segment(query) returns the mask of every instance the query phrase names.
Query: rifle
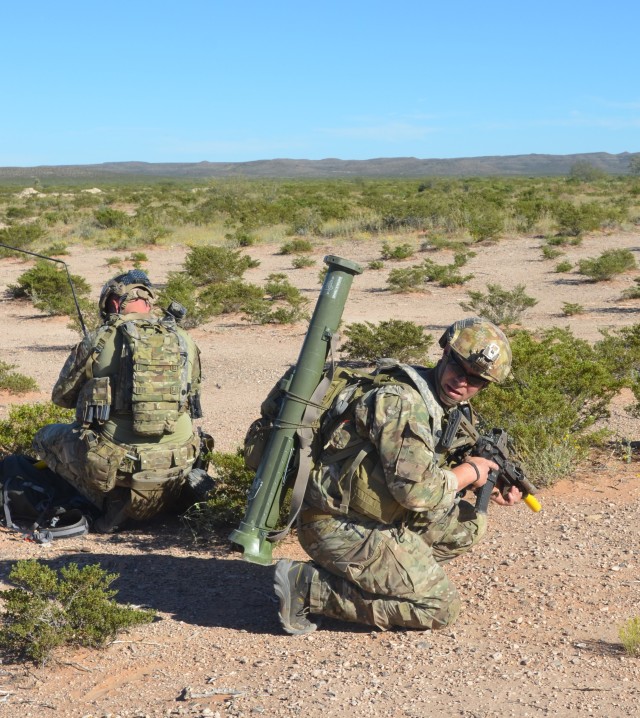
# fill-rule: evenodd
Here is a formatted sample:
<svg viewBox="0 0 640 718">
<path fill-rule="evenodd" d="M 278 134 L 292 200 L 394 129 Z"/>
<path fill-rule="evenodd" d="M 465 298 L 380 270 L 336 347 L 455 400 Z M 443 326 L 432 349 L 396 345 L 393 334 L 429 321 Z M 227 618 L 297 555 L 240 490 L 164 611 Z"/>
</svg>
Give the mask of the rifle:
<svg viewBox="0 0 640 718">
<path fill-rule="evenodd" d="M 526 476 L 520 464 L 510 460 L 508 445 L 508 433 L 502 429 L 493 429 L 490 433 L 479 437 L 478 441 L 472 448 L 474 455 L 491 460 L 498 465 L 500 469 L 490 471 L 487 482 L 477 491 L 476 510 L 481 513 L 486 513 L 490 496 L 495 485 L 504 494 L 513 486 L 519 489 L 523 496 L 524 503 L 535 512 L 540 511 L 542 507 L 538 500 L 533 496 L 537 489 Z"/>
<path fill-rule="evenodd" d="M 490 497 L 495 486 L 505 495 L 513 485 L 522 493 L 524 502 L 533 512 L 538 512 L 543 508 L 534 495 L 538 490 L 526 476 L 520 464 L 511 460 L 508 444 L 508 433 L 503 429 L 494 428 L 487 434 L 481 435 L 460 410 L 454 410 L 451 414 L 441 442 L 444 449 L 452 448 L 460 428 L 473 442 L 466 442 L 454 456 L 462 464 L 467 456 L 473 455 L 491 460 L 498 465 L 499 469 L 490 471 L 487 482 L 476 491 L 476 512 L 486 513 Z"/>
</svg>

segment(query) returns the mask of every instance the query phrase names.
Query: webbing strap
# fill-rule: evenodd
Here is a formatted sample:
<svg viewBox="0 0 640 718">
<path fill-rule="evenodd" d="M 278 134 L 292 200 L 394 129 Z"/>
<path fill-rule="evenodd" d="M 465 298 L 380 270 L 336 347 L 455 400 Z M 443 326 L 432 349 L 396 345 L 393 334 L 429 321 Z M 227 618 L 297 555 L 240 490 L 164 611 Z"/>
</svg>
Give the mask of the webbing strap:
<svg viewBox="0 0 640 718">
<path fill-rule="evenodd" d="M 351 492 L 353 482 L 353 478 L 358 468 L 367 455 L 376 448 L 372 442 L 366 442 L 364 446 L 360 449 L 352 462 L 348 465 L 346 470 L 341 475 L 339 479 L 339 484 L 342 490 L 342 495 L 340 507 L 340 514 L 348 515 Z"/>
<path fill-rule="evenodd" d="M 330 367 L 328 372 L 319 383 L 306 405 L 301 424 L 296 433 L 299 441 L 299 460 L 297 473 L 294 482 L 291 498 L 289 515 L 285 527 L 281 530 L 269 532 L 266 538 L 272 542 L 280 541 L 288 534 L 301 509 L 313 462 L 311 453 L 313 440 L 313 425 L 318 419 L 323 408 L 322 400 L 332 383 L 335 369 L 334 353 L 337 349 L 337 337 L 335 333 L 331 338 L 329 347 L 330 359 Z"/>
<path fill-rule="evenodd" d="M 11 516 L 9 491 L 14 479 L 19 476 L 19 463 L 16 454 L 11 454 L 4 458 L 4 475 L 8 477 L 4 480 L 3 491 L 3 504 L 6 528 L 20 530 L 20 527 L 15 524 Z"/>
<path fill-rule="evenodd" d="M 5 480 L 3 490 L 3 504 L 5 520 L 6 527 L 10 529 L 15 529 L 19 528 L 13 523 L 9 507 L 10 500 L 9 499 L 9 487 L 11 483 L 11 478 Z"/>
</svg>

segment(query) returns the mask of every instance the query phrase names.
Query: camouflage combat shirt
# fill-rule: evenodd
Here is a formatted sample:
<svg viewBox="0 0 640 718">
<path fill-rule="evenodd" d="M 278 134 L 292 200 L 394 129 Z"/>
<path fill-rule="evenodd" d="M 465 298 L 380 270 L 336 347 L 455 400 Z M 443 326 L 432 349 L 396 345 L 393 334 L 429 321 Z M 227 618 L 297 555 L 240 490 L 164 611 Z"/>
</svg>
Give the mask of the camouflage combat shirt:
<svg viewBox="0 0 640 718">
<path fill-rule="evenodd" d="M 364 394 L 355 404 L 351 420 L 339 425 L 330 436 L 326 446 L 330 450 L 340 451 L 348 442 L 347 432 L 354 431 L 371 446 L 377 463 L 373 472 L 361 471 L 354 480 L 371 484 L 371 476 L 379 471 L 386 488 L 384 501 L 396 504 L 396 512 L 428 522 L 437 521 L 449 513 L 457 501 L 458 478 L 447 466 L 448 454 L 439 445 L 444 423 L 451 409 L 443 406 L 436 396 L 434 369 L 424 370 L 420 373 L 426 381 L 422 388 L 422 394 L 409 384 L 394 384 L 386 385 Z M 345 466 L 329 463 L 317 466 L 312 472 L 305 499 L 307 506 L 333 514 L 341 513 L 338 507 L 343 498 L 338 478 Z"/>
</svg>

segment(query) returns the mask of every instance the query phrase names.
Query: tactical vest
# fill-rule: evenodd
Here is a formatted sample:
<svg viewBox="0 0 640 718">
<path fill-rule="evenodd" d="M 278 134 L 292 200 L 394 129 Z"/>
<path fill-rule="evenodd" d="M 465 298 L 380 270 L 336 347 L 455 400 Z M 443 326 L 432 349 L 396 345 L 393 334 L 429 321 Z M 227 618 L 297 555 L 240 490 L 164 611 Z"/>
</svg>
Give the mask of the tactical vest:
<svg viewBox="0 0 640 718">
<path fill-rule="evenodd" d="M 396 501 L 388 488 L 384 470 L 377 450 L 373 443 L 361 437 L 356 430 L 354 413 L 357 402 L 384 386 L 395 385 L 399 393 L 408 385 L 416 390 L 427 408 L 430 418 L 430 426 L 413 427 L 416 431 L 424 433 L 423 438 L 426 444 L 434 447 L 436 461 L 441 467 L 445 462 L 445 455 L 437 453 L 443 426 L 446 421 L 444 410 L 435 397 L 432 389 L 419 368 L 401 364 L 381 368 L 381 372 L 375 376 L 372 385 L 355 391 L 350 397 L 347 391 L 338 396 L 337 403 L 346 406 L 338 422 L 324 427 L 323 432 L 325 444 L 312 473 L 311 481 L 319 484 L 326 500 L 330 497 L 340 497 L 333 507 L 337 513 L 346 515 L 351 511 L 388 525 L 404 521 L 411 512 Z"/>
<path fill-rule="evenodd" d="M 91 377 L 83 388 L 78 404 L 77 419 L 86 425 L 94 421 L 102 424 L 111 416 L 132 415 L 133 431 L 143 437 L 157 437 L 174 432 L 178 417 L 188 410 L 189 372 L 187 343 L 172 320 L 149 317 L 128 319 L 124 316 L 118 316 L 111 319 L 105 330 L 101 333 L 92 353 L 92 360 L 88 364 L 88 373 L 114 331 L 123 339 L 116 377 Z"/>
<path fill-rule="evenodd" d="M 308 425 L 304 419 L 299 431 L 313 432 L 310 447 L 310 484 L 307 489 L 307 497 L 312 499 L 316 485 L 326 501 L 329 496 L 333 502 L 332 510 L 345 516 L 350 510 L 388 524 L 402 520 L 409 511 L 395 501 L 388 489 L 383 469 L 375 445 L 357 433 L 354 420 L 355 404 L 367 394 L 384 386 L 395 385 L 401 388 L 408 384 L 417 390 L 425 403 L 432 421 L 430 427 L 423 427 L 430 436 L 425 436 L 426 442 L 437 447 L 441 433 L 444 412 L 419 368 L 397 363 L 390 363 L 381 366 L 373 373 L 338 365 L 324 394 L 319 397 L 314 419 Z M 261 406 L 261 417 L 252 424 L 245 439 L 244 450 L 245 461 L 249 468 L 257 469 L 293 374 L 293 366 L 273 388 Z M 287 471 L 289 483 L 299 469 L 300 454 L 299 441 Z"/>
</svg>

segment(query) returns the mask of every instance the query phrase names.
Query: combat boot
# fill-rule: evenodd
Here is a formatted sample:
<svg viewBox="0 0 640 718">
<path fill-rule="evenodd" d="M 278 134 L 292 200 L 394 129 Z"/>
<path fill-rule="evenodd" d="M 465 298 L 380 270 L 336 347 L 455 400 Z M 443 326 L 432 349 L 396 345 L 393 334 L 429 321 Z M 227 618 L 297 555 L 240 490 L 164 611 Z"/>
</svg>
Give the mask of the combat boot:
<svg viewBox="0 0 640 718">
<path fill-rule="evenodd" d="M 93 531 L 100 533 L 112 533 L 118 529 L 127 517 L 127 511 L 131 505 L 131 491 L 127 489 L 116 487 L 106 495 L 102 515 L 95 520 L 92 527 Z"/>
<path fill-rule="evenodd" d="M 278 561 L 275 571 L 274 590 L 280 601 L 279 614 L 280 622 L 287 633 L 294 635 L 306 634 L 316 630 L 317 624 L 309 619 L 309 601 L 311 582 L 316 571 L 310 563 L 296 562 L 286 559 Z"/>
</svg>

